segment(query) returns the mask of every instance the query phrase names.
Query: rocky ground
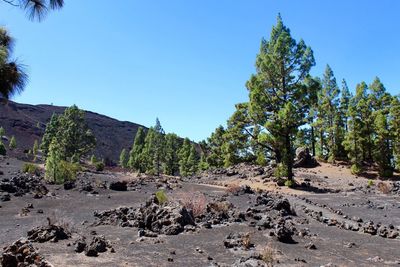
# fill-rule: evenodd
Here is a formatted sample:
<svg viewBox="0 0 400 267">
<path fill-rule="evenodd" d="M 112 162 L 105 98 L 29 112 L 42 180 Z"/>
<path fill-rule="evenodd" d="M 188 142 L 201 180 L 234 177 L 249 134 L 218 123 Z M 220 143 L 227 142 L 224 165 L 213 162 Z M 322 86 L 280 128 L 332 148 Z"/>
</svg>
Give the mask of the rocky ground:
<svg viewBox="0 0 400 267">
<path fill-rule="evenodd" d="M 60 185 L 47 184 L 38 176 L 20 173 L 23 162 L 10 158 L 0 158 L 0 244 L 4 247 L 1 261 L 3 266 L 335 266 L 388 266 L 400 264 L 400 183 L 391 181 L 374 181 L 374 185 L 368 187 L 368 179 L 351 175 L 347 167 L 324 164 L 310 169 L 296 168 L 296 180 L 299 186 L 295 189 L 277 186 L 272 169 L 256 167 L 244 164 L 224 170 L 217 170 L 189 179 L 170 177 L 155 178 L 120 172 L 82 172 L 75 183 Z"/>
</svg>

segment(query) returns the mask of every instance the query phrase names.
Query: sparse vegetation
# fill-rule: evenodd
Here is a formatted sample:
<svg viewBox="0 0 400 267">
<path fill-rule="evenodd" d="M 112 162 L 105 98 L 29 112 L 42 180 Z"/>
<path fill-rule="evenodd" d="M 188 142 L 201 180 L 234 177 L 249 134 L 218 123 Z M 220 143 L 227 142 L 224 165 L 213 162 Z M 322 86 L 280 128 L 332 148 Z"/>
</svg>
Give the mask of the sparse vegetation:
<svg viewBox="0 0 400 267">
<path fill-rule="evenodd" d="M 285 182 L 285 186 L 290 188 L 294 188 L 296 185 L 295 181 L 293 180 L 286 180 Z"/>
<path fill-rule="evenodd" d="M 123 168 L 127 168 L 128 166 L 128 159 L 129 161 L 128 155 L 126 149 L 123 149 L 121 152 L 119 161 L 119 165 Z"/>
<path fill-rule="evenodd" d="M 100 172 L 104 170 L 105 166 L 104 162 L 102 161 L 98 161 L 100 162 L 96 162 L 95 165 L 96 171 L 99 171 Z"/>
<path fill-rule="evenodd" d="M 80 169 L 80 165 L 68 162 L 62 159 L 60 151 L 60 145 L 54 140 L 50 145 L 48 156 L 46 160 L 45 169 L 45 178 L 49 181 L 57 184 L 61 184 L 65 182 L 75 180 L 77 173 Z"/>
<path fill-rule="evenodd" d="M 242 244 L 245 249 L 248 250 L 255 245 L 251 242 L 251 238 L 250 233 L 246 233 L 246 234 L 242 236 Z"/>
<path fill-rule="evenodd" d="M 168 200 L 168 198 L 164 190 L 160 190 L 155 193 L 155 195 L 157 200 L 160 205 L 161 203 L 161 205 L 167 202 Z"/>
<path fill-rule="evenodd" d="M 228 193 L 235 194 L 240 191 L 241 187 L 239 183 L 233 183 L 229 184 L 226 188 L 226 190 Z"/>
<path fill-rule="evenodd" d="M 10 140 L 9 145 L 10 150 L 12 150 L 16 149 L 17 145 L 15 136 L 12 136 Z"/>
<path fill-rule="evenodd" d="M 276 249 L 275 249 L 269 244 L 268 243 L 261 251 L 261 258 L 266 265 L 268 267 L 273 267 L 275 262 L 276 262 L 276 253 L 277 255 Z"/>
<path fill-rule="evenodd" d="M 373 180 L 368 180 L 367 184 L 367 188 L 368 186 L 369 188 L 374 186 L 375 184 Z"/>
<path fill-rule="evenodd" d="M 2 127 L 0 127 L 0 142 L 1 140 L 1 139 L 4 135 L 5 137 L 5 129 Z"/>
<path fill-rule="evenodd" d="M 383 182 L 379 182 L 377 185 L 378 190 L 382 193 L 385 194 L 389 194 L 391 191 L 391 185 L 390 187 L 387 183 Z"/>
<path fill-rule="evenodd" d="M 192 210 L 194 216 L 197 217 L 201 216 L 205 213 L 208 201 L 204 194 L 196 192 L 186 192 L 188 193 L 183 193 L 179 195 L 178 199 L 181 204 L 186 208 Z"/>
<path fill-rule="evenodd" d="M 25 163 L 22 168 L 22 172 L 31 174 L 39 176 L 40 174 L 40 169 L 37 165 L 30 163 Z"/>
<path fill-rule="evenodd" d="M 0 139 L 0 155 L 5 156 L 7 153 L 6 148 L 2 141 Z"/>
</svg>

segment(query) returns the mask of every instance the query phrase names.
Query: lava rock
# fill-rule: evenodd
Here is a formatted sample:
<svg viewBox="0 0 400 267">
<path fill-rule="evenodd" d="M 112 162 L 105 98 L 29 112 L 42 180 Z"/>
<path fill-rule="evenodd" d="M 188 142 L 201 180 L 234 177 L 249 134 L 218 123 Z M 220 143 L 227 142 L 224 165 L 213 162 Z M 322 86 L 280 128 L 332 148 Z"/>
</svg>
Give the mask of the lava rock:
<svg viewBox="0 0 400 267">
<path fill-rule="evenodd" d="M 111 182 L 109 186 L 110 191 L 111 190 L 118 191 L 127 191 L 127 182 L 123 181 L 117 181 L 115 182 Z"/>
</svg>

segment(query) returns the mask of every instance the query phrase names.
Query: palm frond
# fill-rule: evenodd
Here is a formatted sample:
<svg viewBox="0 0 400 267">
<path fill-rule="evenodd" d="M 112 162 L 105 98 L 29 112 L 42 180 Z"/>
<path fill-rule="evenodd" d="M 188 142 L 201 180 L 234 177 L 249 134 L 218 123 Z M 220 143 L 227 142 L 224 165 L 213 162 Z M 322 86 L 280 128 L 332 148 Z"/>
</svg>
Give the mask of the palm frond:
<svg viewBox="0 0 400 267">
<path fill-rule="evenodd" d="M 14 46 L 14 39 L 10 36 L 5 28 L 1 27 L 0 28 L 0 46 L 6 48 L 8 52 L 11 52 Z"/>
<path fill-rule="evenodd" d="M 14 61 L 6 64 L 0 65 L 0 96 L 6 99 L 10 99 L 13 96 L 22 92 L 24 89 L 28 81 L 28 76 L 26 73 L 24 65 L 20 64 L 16 61 Z"/>
<path fill-rule="evenodd" d="M 64 5 L 64 0 L 50 0 L 49 5 L 50 9 L 59 9 L 63 7 Z"/>
</svg>

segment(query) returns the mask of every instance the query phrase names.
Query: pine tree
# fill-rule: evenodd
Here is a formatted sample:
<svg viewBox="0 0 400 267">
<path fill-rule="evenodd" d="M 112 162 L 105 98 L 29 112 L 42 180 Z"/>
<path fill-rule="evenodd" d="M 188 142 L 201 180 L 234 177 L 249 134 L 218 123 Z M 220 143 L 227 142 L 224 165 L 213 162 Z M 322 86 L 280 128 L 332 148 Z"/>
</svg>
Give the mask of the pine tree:
<svg viewBox="0 0 400 267">
<path fill-rule="evenodd" d="M 272 141 L 273 143 L 264 143 L 264 145 L 269 146 L 272 153 L 274 153 L 278 162 L 282 161 L 286 170 L 287 178 L 292 181 L 293 175 L 293 163 L 294 155 L 293 139 L 297 132 L 298 128 L 306 123 L 305 117 L 309 110 L 309 99 L 311 94 L 310 89 L 303 83 L 309 74 L 311 67 L 315 65 L 312 49 L 306 46 L 303 40 L 297 42 L 291 37 L 289 29 L 284 25 L 280 16 L 278 16 L 277 25 L 273 27 L 270 40 L 262 40 L 260 51 L 256 60 L 256 67 L 257 73 L 252 76 L 246 85 L 249 91 L 249 96 L 250 116 L 257 119 L 257 124 L 264 128 L 269 135 L 263 138 L 267 142 Z M 279 151 L 281 155 L 276 155 L 276 151 Z"/>
<path fill-rule="evenodd" d="M 319 150 L 321 159 L 327 157 L 330 162 L 334 162 L 339 155 L 339 144 L 344 140 L 338 140 L 339 126 L 340 128 L 338 117 L 337 118 L 339 101 L 338 97 L 340 91 L 338 87 L 332 70 L 329 65 L 327 65 L 325 71 L 322 81 L 322 89 L 319 94 L 318 119 L 319 132 L 320 146 Z"/>
<path fill-rule="evenodd" d="M 46 159 L 45 170 L 45 179 L 51 182 L 59 184 L 76 179 L 77 172 L 79 169 L 79 165 L 67 162 L 68 161 L 63 160 L 62 149 L 63 151 L 62 145 L 54 139 L 49 146 L 49 150 L 48 155 Z"/>
<path fill-rule="evenodd" d="M 48 155 L 46 159 L 45 170 L 45 179 L 51 182 L 61 182 L 59 181 L 59 176 L 60 170 L 59 170 L 62 159 L 60 144 L 57 143 L 54 139 L 50 144 L 48 151 Z"/>
<path fill-rule="evenodd" d="M 44 156 L 47 157 L 49 147 L 52 141 L 57 135 L 58 131 L 60 128 L 60 123 L 59 116 L 55 114 L 53 114 L 49 122 L 46 126 L 45 132 L 42 138 L 41 146 L 41 150 L 42 150 Z"/>
<path fill-rule="evenodd" d="M 362 170 L 363 151 L 362 148 L 362 130 L 364 126 L 363 122 L 360 118 L 359 113 L 357 107 L 357 100 L 355 96 L 350 100 L 347 114 L 348 118 L 347 126 L 348 130 L 346 132 L 345 139 L 343 142 L 344 147 L 348 154 L 348 157 L 352 165 L 352 172 L 355 174 L 359 174 Z"/>
<path fill-rule="evenodd" d="M 164 132 L 158 119 L 156 119 L 156 125 L 148 130 L 145 140 L 143 150 L 140 157 L 140 161 L 143 163 L 145 171 L 150 174 L 159 176 L 161 172 L 161 168 L 164 160 Z"/>
<path fill-rule="evenodd" d="M 197 173 L 198 169 L 199 160 L 199 156 L 196 150 L 196 148 L 194 144 L 192 144 L 191 147 L 189 156 L 188 161 L 188 165 L 190 174 L 193 175 Z"/>
<path fill-rule="evenodd" d="M 0 138 L 0 155 L 5 156 L 7 154 L 6 147 L 5 146 L 1 140 Z"/>
<path fill-rule="evenodd" d="M 177 175 L 179 172 L 179 158 L 178 154 L 179 150 L 180 149 L 182 144 L 181 140 L 176 134 L 170 133 L 165 135 L 165 161 L 163 166 L 164 172 L 167 175 Z"/>
<path fill-rule="evenodd" d="M 130 153 L 128 164 L 129 167 L 142 173 L 146 171 L 146 170 L 142 161 L 142 156 L 141 156 L 145 143 L 146 133 L 145 133 L 143 128 L 139 127 L 137 132 L 135 136 L 134 142 L 131 150 Z"/>
<path fill-rule="evenodd" d="M 35 140 L 34 143 L 32 150 L 34 158 L 35 156 L 35 159 L 38 153 L 39 147 L 38 140 Z"/>
<path fill-rule="evenodd" d="M 129 160 L 127 151 L 125 150 L 127 149 L 122 149 L 121 154 L 120 152 L 119 165 L 123 168 L 127 168 L 128 166 L 128 160 Z"/>
<path fill-rule="evenodd" d="M 85 115 L 84 111 L 79 109 L 75 104 L 65 110 L 64 114 L 59 118 L 60 120 L 61 129 L 58 130 L 58 135 L 63 139 L 61 139 L 64 146 L 64 157 L 68 159 L 72 157 L 75 153 L 78 158 L 79 158 L 85 155 L 89 152 L 95 147 L 96 141 L 94 136 L 88 126 L 85 120 Z"/>
<path fill-rule="evenodd" d="M 375 141 L 374 159 L 378 166 L 379 175 L 382 177 L 391 177 L 393 174 L 393 170 L 391 165 L 391 161 L 392 153 L 390 145 L 391 135 L 387 119 L 385 115 L 383 109 L 376 112 L 374 124 L 376 134 Z"/>
<path fill-rule="evenodd" d="M 223 152 L 223 156 L 224 166 L 227 167 L 234 165 L 241 162 L 247 162 L 255 159 L 255 155 L 251 148 L 253 139 L 257 137 L 253 134 L 260 134 L 254 131 L 255 129 L 254 124 L 251 123 L 248 112 L 248 103 L 241 103 L 236 105 L 236 110 L 227 123 L 227 128 L 223 136 L 223 143 L 221 148 Z"/>
<path fill-rule="evenodd" d="M 360 123 L 361 129 L 361 133 L 360 138 L 362 150 L 362 157 L 363 161 L 368 161 L 372 162 L 373 158 L 372 157 L 372 151 L 374 150 L 373 135 L 373 129 L 374 121 L 371 104 L 368 94 L 368 85 L 364 82 L 362 82 L 356 86 L 356 93 L 355 97 L 357 114 L 361 121 Z"/>
<path fill-rule="evenodd" d="M 206 156 L 202 151 L 200 159 L 198 166 L 198 170 L 203 171 L 208 170 L 210 168 L 209 163 L 208 165 L 206 158 Z"/>
<path fill-rule="evenodd" d="M 198 168 L 199 161 L 198 160 L 198 155 L 195 148 L 191 143 L 189 139 L 187 138 L 186 137 L 181 148 L 179 151 L 179 166 L 180 174 L 183 176 L 189 176 L 193 175 L 197 172 Z"/>
<path fill-rule="evenodd" d="M 225 132 L 226 132 L 223 126 L 219 126 L 211 135 L 207 140 L 205 148 L 207 155 L 207 162 L 210 168 L 219 168 L 224 166 L 224 157 L 223 152 L 224 136 Z"/>
<path fill-rule="evenodd" d="M 392 134 L 393 141 L 392 142 L 393 151 L 394 159 L 394 163 L 397 170 L 400 170 L 400 99 L 397 97 L 393 97 L 392 100 L 390 110 L 390 127 Z"/>
<path fill-rule="evenodd" d="M 47 124 L 45 133 L 43 137 L 41 147 L 44 155 L 47 156 L 49 146 L 54 139 L 60 144 L 63 144 L 60 147 L 61 153 L 63 160 L 66 160 L 70 161 L 72 157 L 78 158 L 78 160 L 85 155 L 95 147 L 96 141 L 84 118 L 84 111 L 80 110 L 77 106 L 73 105 L 65 110 L 64 114 L 57 116 L 54 113 L 49 123 Z"/>
<path fill-rule="evenodd" d="M 16 149 L 17 145 L 15 136 L 12 136 L 9 143 L 9 148 L 12 150 Z"/>
</svg>

